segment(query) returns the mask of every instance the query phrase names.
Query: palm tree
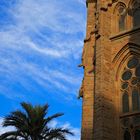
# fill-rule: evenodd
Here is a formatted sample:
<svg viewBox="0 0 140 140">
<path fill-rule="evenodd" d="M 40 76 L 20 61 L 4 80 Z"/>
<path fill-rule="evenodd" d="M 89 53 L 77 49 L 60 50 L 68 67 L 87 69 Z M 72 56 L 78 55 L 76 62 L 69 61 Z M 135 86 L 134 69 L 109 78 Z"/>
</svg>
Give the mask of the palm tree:
<svg viewBox="0 0 140 140">
<path fill-rule="evenodd" d="M 38 105 L 34 106 L 28 103 L 22 102 L 21 105 L 24 111 L 22 111 L 18 110 L 10 113 L 10 115 L 6 116 L 3 123 L 3 127 L 12 126 L 16 127 L 15 131 L 7 132 L 3 134 L 0 136 L 0 140 L 67 140 L 66 137 L 67 134 L 72 135 L 74 134 L 68 129 L 62 128 L 50 128 L 48 124 L 54 119 L 63 115 L 63 113 L 58 113 L 51 116 L 47 117 L 46 116 L 48 112 L 48 104 L 47 104 L 43 106 Z"/>
</svg>

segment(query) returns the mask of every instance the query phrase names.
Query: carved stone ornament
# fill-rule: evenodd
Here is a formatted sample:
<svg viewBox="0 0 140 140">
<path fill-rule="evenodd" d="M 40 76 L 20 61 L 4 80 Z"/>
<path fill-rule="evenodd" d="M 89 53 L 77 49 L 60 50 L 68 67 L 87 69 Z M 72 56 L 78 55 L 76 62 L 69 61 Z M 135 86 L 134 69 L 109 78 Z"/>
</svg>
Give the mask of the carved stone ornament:
<svg viewBox="0 0 140 140">
<path fill-rule="evenodd" d="M 118 0 L 102 0 L 101 9 L 102 10 L 107 10 L 110 5 L 111 7 L 112 3 L 113 3 L 117 1 Z"/>
<path fill-rule="evenodd" d="M 82 83 L 79 91 L 79 95 L 78 98 L 83 97 L 84 91 L 84 80 L 83 78 Z"/>
<path fill-rule="evenodd" d="M 113 5 L 111 4 L 115 2 L 119 0 L 101 0 L 102 5 L 101 6 L 102 11 L 103 10 L 107 10 L 108 8 L 108 6 Z M 86 4 L 88 7 L 88 3 L 90 3 L 95 2 L 96 4 L 97 0 L 86 0 Z"/>
</svg>

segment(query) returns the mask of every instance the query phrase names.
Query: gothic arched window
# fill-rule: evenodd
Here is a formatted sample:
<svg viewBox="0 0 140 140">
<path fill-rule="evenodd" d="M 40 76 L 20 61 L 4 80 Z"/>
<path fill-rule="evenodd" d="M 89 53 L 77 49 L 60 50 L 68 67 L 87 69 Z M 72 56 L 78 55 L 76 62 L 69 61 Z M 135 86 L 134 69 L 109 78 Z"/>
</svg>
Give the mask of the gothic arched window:
<svg viewBox="0 0 140 140">
<path fill-rule="evenodd" d="M 129 10 L 133 20 L 132 21 L 133 27 L 137 27 L 140 26 L 140 4 L 137 0 L 133 0 L 131 4 L 130 3 L 130 7 Z"/>
<path fill-rule="evenodd" d="M 131 140 L 131 136 L 129 132 L 129 131 L 126 130 L 124 134 L 124 140 Z"/>
<path fill-rule="evenodd" d="M 120 88 L 121 95 L 120 99 L 122 99 L 122 113 L 124 113 L 120 115 L 120 123 L 121 123 L 120 127 L 122 130 L 122 134 L 123 140 L 140 140 L 140 56 L 136 55 L 137 56 L 131 56 L 126 62 L 123 66 L 123 68 L 121 72 L 120 80 L 121 86 L 120 84 L 121 90 Z"/>
<path fill-rule="evenodd" d="M 140 87 L 139 89 L 140 83 L 140 60 L 136 57 L 131 57 L 126 64 L 122 73 L 121 78 L 121 86 L 122 102 L 122 112 L 125 113 L 135 111 L 139 111 L 140 109 Z M 132 107 L 130 107 L 129 101 L 129 97 L 131 99 L 130 102 L 132 105 Z M 131 110 L 129 109 L 132 108 Z"/>
<path fill-rule="evenodd" d="M 126 9 L 124 5 L 120 4 L 120 6 L 118 8 L 118 25 L 119 31 L 122 31 L 126 29 Z"/>
</svg>

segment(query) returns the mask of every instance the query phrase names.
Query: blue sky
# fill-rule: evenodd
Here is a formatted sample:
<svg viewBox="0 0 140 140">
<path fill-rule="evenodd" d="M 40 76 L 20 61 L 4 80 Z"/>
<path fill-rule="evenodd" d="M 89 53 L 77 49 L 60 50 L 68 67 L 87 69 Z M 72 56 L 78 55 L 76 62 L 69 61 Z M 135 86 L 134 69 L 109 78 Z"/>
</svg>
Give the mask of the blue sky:
<svg viewBox="0 0 140 140">
<path fill-rule="evenodd" d="M 66 114 L 59 119 L 52 122 L 53 126 L 59 125 L 69 127 L 76 132 L 76 136 L 71 140 L 79 140 L 79 136 L 81 116 L 81 100 L 77 100 L 78 92 L 83 76 L 83 70 L 77 67 L 81 62 L 81 56 L 83 44 L 83 40 L 85 36 L 86 22 L 86 11 L 85 0 L 0 0 L 0 104 L 0 123 L 3 117 L 11 111 L 15 110 L 20 107 L 20 102 L 25 101 L 30 102 L 33 104 L 43 104 L 48 103 L 50 106 L 50 114 L 58 112 L 63 112 Z"/>
</svg>

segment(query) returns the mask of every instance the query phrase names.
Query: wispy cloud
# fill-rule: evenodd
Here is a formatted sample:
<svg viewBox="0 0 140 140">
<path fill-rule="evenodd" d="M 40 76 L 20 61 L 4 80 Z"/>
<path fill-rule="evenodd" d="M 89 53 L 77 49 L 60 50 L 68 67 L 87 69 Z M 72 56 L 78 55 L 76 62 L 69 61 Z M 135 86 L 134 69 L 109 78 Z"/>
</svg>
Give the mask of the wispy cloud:
<svg viewBox="0 0 140 140">
<path fill-rule="evenodd" d="M 82 23 L 84 22 L 84 20 L 83 16 L 79 16 L 78 10 L 76 13 L 74 9 L 67 5 L 70 4 L 68 0 L 60 1 L 59 2 L 55 0 L 51 1 L 51 0 L 44 1 L 46 0 L 37 0 L 35 3 L 34 0 L 24 0 L 19 2 L 18 1 L 17 7 L 14 8 L 13 13 L 14 11 L 14 16 L 16 20 L 18 25 L 23 29 L 27 29 L 37 31 L 39 31 L 37 30 L 43 27 L 46 27 L 52 30 L 52 31 L 66 33 L 74 33 L 78 32 L 82 30 L 84 26 Z M 72 0 L 72 2 L 76 4 L 76 1 Z"/>
<path fill-rule="evenodd" d="M 65 93 L 70 93 L 69 96 L 74 96 L 77 92 L 81 82 L 82 74 L 76 67 L 80 61 L 81 54 L 83 43 L 82 42 L 85 30 L 85 16 L 83 13 L 83 6 L 84 0 L 72 0 L 70 3 L 69 0 L 60 1 L 56 0 L 21 0 L 23 1 L 17 0 L 14 4 L 14 6 L 9 7 L 7 11 L 8 15 L 7 20 L 9 17 L 9 23 L 11 18 L 12 18 L 11 24 L 3 24 L 0 30 L 0 58 L 1 56 L 0 65 L 0 69 L 1 73 L 0 75 L 1 87 L 0 85 L 1 94 L 5 92 L 7 97 L 9 92 L 4 87 L 10 82 L 17 82 L 26 90 L 30 90 L 34 85 L 30 85 L 28 81 L 32 80 L 44 88 L 57 90 L 58 89 Z M 16 95 L 23 98 L 24 95 L 18 95 L 19 93 Z M 77 4 L 80 4 L 78 9 Z"/>
<path fill-rule="evenodd" d="M 50 125 L 52 128 L 61 127 L 67 129 L 68 129 L 75 134 L 73 135 L 75 136 L 67 136 L 67 139 L 70 140 L 80 140 L 80 129 L 78 128 L 73 127 L 69 122 L 63 122 L 63 123 L 56 120 L 53 120 L 50 124 Z"/>
</svg>

